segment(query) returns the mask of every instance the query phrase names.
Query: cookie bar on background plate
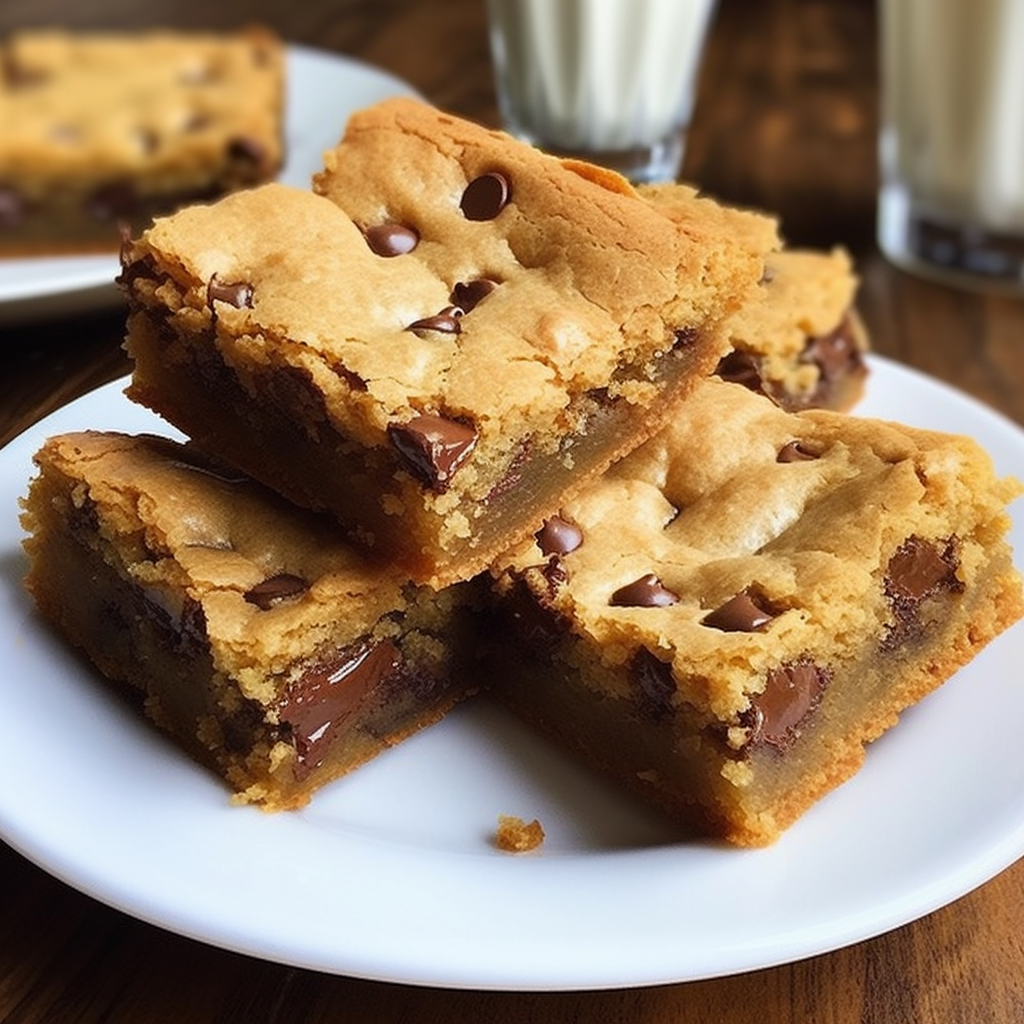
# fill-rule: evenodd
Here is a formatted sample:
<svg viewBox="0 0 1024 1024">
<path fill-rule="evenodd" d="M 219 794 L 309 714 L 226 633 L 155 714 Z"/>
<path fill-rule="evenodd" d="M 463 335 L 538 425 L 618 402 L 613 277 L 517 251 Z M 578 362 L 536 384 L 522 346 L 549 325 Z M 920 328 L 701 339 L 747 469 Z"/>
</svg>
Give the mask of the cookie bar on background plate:
<svg viewBox="0 0 1024 1024">
<path fill-rule="evenodd" d="M 818 410 L 792 414 L 737 383 L 710 380 L 691 396 L 672 424 L 567 504 L 494 570 L 498 617 L 487 675 L 499 699 L 592 763 L 698 830 L 744 846 L 770 843 L 821 796 L 858 771 L 867 744 L 895 724 L 901 711 L 930 692 L 1024 612 L 1020 583 L 1005 536 L 1009 521 L 1005 507 L 1020 485 L 996 478 L 987 455 L 968 439 Z"/>
<path fill-rule="evenodd" d="M 813 407 L 847 411 L 861 398 L 868 373 L 864 357 L 868 348 L 868 335 L 854 305 L 857 283 L 848 254 L 839 248 L 830 252 L 785 249 L 769 257 L 760 300 L 747 305 L 734 316 L 730 330 L 733 349 L 720 363 L 716 373 L 724 379 L 735 381 L 764 394 L 790 412 Z"/>
<path fill-rule="evenodd" d="M 147 716 L 228 781 L 238 798 L 274 810 L 302 806 L 315 790 L 437 719 L 468 692 L 472 675 L 459 662 L 468 630 L 468 584 L 438 594 L 373 565 L 340 538 L 334 521 L 294 507 L 237 472 L 215 464 L 189 446 L 161 438 L 88 432 L 51 437 L 36 455 L 39 471 L 23 504 L 30 568 L 26 583 L 41 612 L 106 675 L 140 696 Z"/>
<path fill-rule="evenodd" d="M 125 249 L 122 281 L 130 306 L 127 346 L 135 365 L 129 396 L 170 420 L 198 443 L 302 505 L 327 510 L 374 552 L 435 587 L 472 576 L 583 483 L 652 434 L 695 381 L 708 375 L 729 347 L 722 324 L 759 290 L 766 255 L 778 245 L 773 221 L 692 196 L 667 210 L 642 198 L 623 178 L 587 165 L 559 161 L 527 145 L 410 100 L 392 100 L 355 114 L 316 182 L 317 194 L 270 185 L 162 220 Z"/>
<path fill-rule="evenodd" d="M 813 407 L 847 410 L 861 397 L 868 370 L 863 358 L 868 348 L 868 335 L 855 307 L 858 282 L 849 254 L 839 247 L 829 251 L 786 248 L 768 255 L 761 290 L 732 317 L 728 328 L 731 350 L 717 367 L 718 375 L 765 394 L 790 411 Z M 639 190 L 644 197 L 668 211 L 698 194 L 694 187 L 681 184 L 640 185 Z"/>
<path fill-rule="evenodd" d="M 272 180 L 283 162 L 284 51 L 279 39 L 263 28 L 224 33 L 157 30 L 145 32 L 70 32 L 51 28 L 16 32 L 0 45 L 0 254 L 29 254 L 99 250 L 118 251 L 121 222 L 141 230 L 154 215 L 168 213 L 189 202 L 212 199 L 236 189 Z"/>
</svg>

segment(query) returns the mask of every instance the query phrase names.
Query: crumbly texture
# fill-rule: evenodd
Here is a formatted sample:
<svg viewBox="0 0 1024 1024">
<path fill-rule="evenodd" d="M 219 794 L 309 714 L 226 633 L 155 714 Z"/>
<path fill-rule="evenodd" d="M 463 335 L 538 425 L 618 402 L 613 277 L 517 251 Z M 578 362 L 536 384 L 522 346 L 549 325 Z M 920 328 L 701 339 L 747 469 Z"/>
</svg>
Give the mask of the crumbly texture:
<svg viewBox="0 0 1024 1024">
<path fill-rule="evenodd" d="M 996 479 L 988 457 L 969 439 L 817 410 L 792 414 L 738 384 L 712 380 L 703 385 L 669 427 L 610 471 L 494 569 L 501 616 L 489 673 L 499 697 L 565 745 L 699 830 L 745 846 L 771 842 L 817 799 L 858 770 L 868 743 L 895 724 L 901 711 L 935 688 L 1024 612 L 1020 581 L 1004 536 L 1010 523 L 1004 507 L 1021 489 L 1015 481 Z M 524 663 L 514 654 L 525 649 L 534 652 Z"/>
<path fill-rule="evenodd" d="M 0 254 L 118 249 L 120 222 L 141 230 L 155 214 L 165 214 L 191 201 L 206 200 L 274 178 L 283 160 L 284 53 L 280 41 L 265 29 L 220 34 L 159 31 L 140 33 L 78 33 L 53 30 L 23 30 L 0 44 Z"/>
<path fill-rule="evenodd" d="M 228 781 L 240 800 L 274 810 L 300 806 L 321 786 L 438 718 L 469 690 L 470 674 L 457 665 L 457 651 L 465 646 L 466 588 L 452 588 L 440 596 L 373 565 L 340 538 L 332 521 L 294 508 L 239 473 L 213 463 L 188 446 L 160 438 L 86 432 L 52 437 L 37 454 L 38 471 L 23 505 L 30 569 L 26 583 L 42 613 L 107 676 L 137 693 L 149 717 Z"/>
<path fill-rule="evenodd" d="M 588 166 L 556 160 L 504 135 L 453 118 L 413 100 L 393 100 L 356 114 L 316 182 L 317 194 L 270 185 L 162 220 L 126 249 L 123 284 L 132 308 L 127 345 L 136 363 L 129 395 L 167 417 L 201 445 L 223 455 L 300 504 L 326 509 L 379 554 L 436 587 L 473 575 L 581 484 L 651 435 L 695 382 L 710 373 L 726 350 L 725 321 L 757 293 L 766 255 L 777 244 L 774 223 L 688 194 L 670 206 L 645 200 L 624 179 Z"/>
<path fill-rule="evenodd" d="M 542 825 L 535 819 L 528 822 L 518 816 L 508 815 L 499 815 L 495 838 L 495 844 L 501 851 L 511 853 L 524 853 L 533 851 L 541 846 L 545 837 Z"/>
<path fill-rule="evenodd" d="M 790 412 L 814 407 L 848 411 L 862 395 L 868 372 L 864 357 L 868 347 L 867 333 L 855 307 L 857 280 L 848 254 L 840 248 L 829 252 L 787 249 L 769 256 L 759 301 L 748 304 L 734 316 L 729 326 L 733 351 L 724 358 L 718 369 L 719 375 L 767 395 Z"/>
</svg>

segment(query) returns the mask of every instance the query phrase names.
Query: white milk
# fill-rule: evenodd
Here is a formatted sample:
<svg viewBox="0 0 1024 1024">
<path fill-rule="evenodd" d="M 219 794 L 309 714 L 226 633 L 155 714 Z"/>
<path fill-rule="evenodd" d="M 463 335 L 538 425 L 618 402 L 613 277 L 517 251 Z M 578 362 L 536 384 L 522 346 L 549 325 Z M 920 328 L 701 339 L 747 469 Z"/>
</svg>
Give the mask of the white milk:
<svg viewBox="0 0 1024 1024">
<path fill-rule="evenodd" d="M 681 135 L 691 115 L 697 69 L 714 0 L 488 0 L 499 97 L 506 124 L 512 132 L 548 148 L 577 153 L 612 153 L 677 144 L 681 156 Z"/>
<path fill-rule="evenodd" d="M 880 239 L 885 249 L 898 245 L 898 230 L 884 220 L 917 217 L 945 226 L 1024 238 L 1024 0 L 885 0 L 882 6 L 882 222 Z M 969 253 L 958 262 L 971 262 Z"/>
</svg>

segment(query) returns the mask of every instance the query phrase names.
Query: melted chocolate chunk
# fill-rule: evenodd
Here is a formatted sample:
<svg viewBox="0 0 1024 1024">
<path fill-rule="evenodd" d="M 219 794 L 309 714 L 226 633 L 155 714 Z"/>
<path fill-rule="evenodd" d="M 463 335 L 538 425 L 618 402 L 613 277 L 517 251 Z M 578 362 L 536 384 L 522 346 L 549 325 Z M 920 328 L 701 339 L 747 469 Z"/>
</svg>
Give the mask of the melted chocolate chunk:
<svg viewBox="0 0 1024 1024">
<path fill-rule="evenodd" d="M 369 227 L 364 232 L 364 236 L 370 249 L 377 255 L 383 257 L 392 257 L 409 253 L 416 248 L 419 241 L 419 234 L 414 229 L 398 223 L 390 222 Z"/>
<path fill-rule="evenodd" d="M 310 584 L 303 578 L 294 574 L 282 573 L 268 578 L 251 588 L 244 594 L 244 599 L 264 611 L 268 610 L 286 599 L 297 596 L 308 591 Z"/>
<path fill-rule="evenodd" d="M 470 312 L 497 287 L 497 282 L 485 278 L 481 278 L 466 282 L 460 282 L 455 284 L 450 297 L 451 301 L 466 313 Z"/>
<path fill-rule="evenodd" d="M 676 691 L 676 685 L 670 665 L 662 661 L 646 648 L 641 648 L 634 657 L 630 665 L 630 675 L 637 690 L 637 701 L 640 713 L 646 717 L 656 720 L 666 717 L 672 711 L 672 699 Z"/>
<path fill-rule="evenodd" d="M 922 605 L 928 599 L 944 592 L 959 593 L 964 590 L 964 585 L 957 576 L 959 561 L 956 538 L 940 541 L 928 541 L 915 535 L 908 538 L 897 550 L 889 560 L 884 581 L 884 590 L 895 618 L 881 644 L 883 650 L 892 650 L 921 633 L 926 625 L 921 616 Z"/>
<path fill-rule="evenodd" d="M 415 321 L 405 329 L 416 332 L 431 331 L 446 334 L 461 334 L 461 318 L 464 310 L 457 306 L 447 306 L 437 314 Z"/>
<path fill-rule="evenodd" d="M 222 301 L 236 308 L 252 308 L 254 291 L 253 287 L 250 283 L 242 281 L 236 282 L 221 282 L 215 273 L 210 279 L 207 290 L 207 302 L 212 307 L 214 301 Z"/>
<path fill-rule="evenodd" d="M 0 184 L 0 229 L 17 227 L 22 223 L 25 213 L 25 206 L 23 198 L 19 192 L 13 187 Z"/>
<path fill-rule="evenodd" d="M 474 428 L 461 422 L 425 413 L 404 424 L 391 424 L 388 428 L 389 440 L 408 467 L 420 480 L 437 493 L 444 493 L 450 485 L 453 475 L 470 455 L 476 444 L 478 436 Z"/>
<path fill-rule="evenodd" d="M 788 750 L 800 735 L 801 727 L 818 706 L 831 679 L 831 673 L 826 669 L 808 660 L 801 660 L 780 666 L 769 671 L 764 691 L 752 698 L 750 709 L 741 716 L 741 722 L 752 731 L 747 746 L 769 745 L 781 752 Z"/>
<path fill-rule="evenodd" d="M 741 591 L 700 620 L 705 625 L 726 632 L 752 632 L 760 630 L 773 620 L 777 613 L 772 610 L 764 599 L 747 588 Z"/>
<path fill-rule="evenodd" d="M 802 362 L 816 364 L 822 376 L 827 382 L 833 382 L 840 379 L 849 373 L 852 367 L 860 366 L 861 359 L 854 332 L 852 319 L 847 315 L 834 329 L 826 334 L 809 338 L 800 358 Z"/>
<path fill-rule="evenodd" d="M 807 447 L 801 440 L 792 440 L 786 444 L 779 450 L 776 461 L 780 463 L 791 463 L 803 461 L 812 461 L 820 458 L 820 454 Z"/>
<path fill-rule="evenodd" d="M 473 221 L 484 221 L 494 219 L 511 199 L 510 184 L 505 176 L 495 171 L 478 177 L 469 183 L 463 193 L 460 203 L 460 209 L 467 219 Z"/>
<path fill-rule="evenodd" d="M 553 516 L 545 521 L 541 529 L 534 536 L 543 555 L 566 555 L 577 549 L 583 541 L 583 534 L 580 528 L 574 523 L 560 516 Z"/>
<path fill-rule="evenodd" d="M 387 640 L 376 643 L 364 640 L 340 649 L 335 655 L 312 664 L 289 687 L 285 696 L 278 706 L 279 718 L 289 729 L 298 757 L 295 775 L 302 777 L 323 762 L 335 734 L 344 720 L 356 710 L 363 699 L 402 667 L 402 657 L 396 646 Z"/>
<path fill-rule="evenodd" d="M 678 595 L 664 587 L 658 577 L 654 573 L 649 573 L 618 589 L 611 596 L 608 603 L 612 606 L 625 607 L 666 607 L 678 603 Z"/>
<path fill-rule="evenodd" d="M 346 382 L 353 391 L 364 392 L 368 391 L 368 385 L 366 381 L 353 371 L 350 370 L 342 364 L 338 363 L 332 367 L 334 373 Z"/>
<path fill-rule="evenodd" d="M 92 218 L 100 222 L 123 220 L 130 220 L 139 208 L 139 197 L 132 184 L 126 181 L 108 182 L 96 188 L 85 200 L 85 209 Z"/>
<path fill-rule="evenodd" d="M 763 382 L 758 361 L 748 353 L 734 350 L 721 359 L 715 371 L 720 378 L 726 381 L 740 384 L 755 392 L 764 393 Z"/>
</svg>

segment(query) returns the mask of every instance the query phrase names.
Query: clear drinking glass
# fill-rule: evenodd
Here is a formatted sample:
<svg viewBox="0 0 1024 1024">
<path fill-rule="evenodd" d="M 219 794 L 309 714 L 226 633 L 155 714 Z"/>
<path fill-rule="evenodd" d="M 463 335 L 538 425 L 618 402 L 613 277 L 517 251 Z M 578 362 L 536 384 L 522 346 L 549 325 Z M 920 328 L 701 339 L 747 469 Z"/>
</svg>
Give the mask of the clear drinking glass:
<svg viewBox="0 0 1024 1024">
<path fill-rule="evenodd" d="M 488 0 L 491 40 L 499 105 L 507 131 L 552 153 L 578 157 L 607 166 L 636 181 L 659 181 L 675 179 L 681 166 L 701 55 L 714 0 Z"/>
<path fill-rule="evenodd" d="M 881 249 L 893 262 L 910 270 L 968 286 L 999 288 L 1024 293 L 1024 2 L 1020 0 L 883 0 L 881 30 L 882 119 L 880 143 L 881 188 L 879 198 L 878 238 Z"/>
</svg>

